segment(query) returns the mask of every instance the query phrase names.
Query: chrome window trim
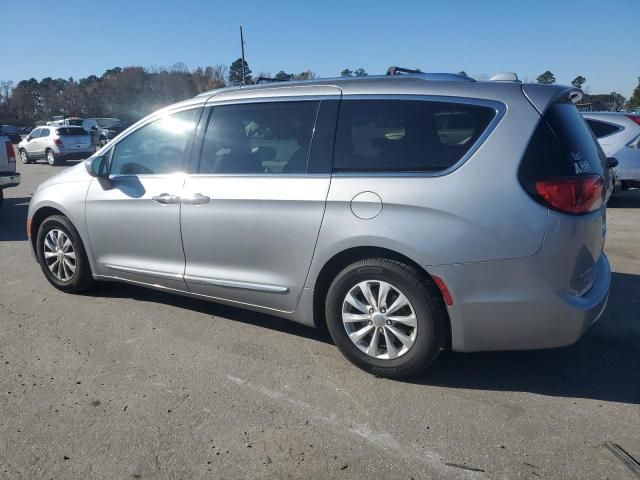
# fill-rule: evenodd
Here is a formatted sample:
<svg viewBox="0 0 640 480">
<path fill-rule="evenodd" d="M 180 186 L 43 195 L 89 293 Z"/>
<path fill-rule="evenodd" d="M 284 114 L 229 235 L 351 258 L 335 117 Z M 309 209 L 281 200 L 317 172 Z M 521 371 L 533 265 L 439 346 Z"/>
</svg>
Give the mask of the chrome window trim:
<svg viewBox="0 0 640 480">
<path fill-rule="evenodd" d="M 396 172 L 392 171 L 358 172 L 333 172 L 332 177 L 354 177 L 358 178 L 377 177 L 394 177 L 429 178 L 446 176 L 461 167 L 484 143 L 493 132 L 508 110 L 507 105 L 499 101 L 467 97 L 455 97 L 435 95 L 395 94 L 356 94 L 352 95 L 344 94 L 341 100 L 386 100 L 409 101 L 420 101 L 479 106 L 495 109 L 494 117 L 484 131 L 462 158 L 448 168 L 437 172 L 422 172 L 418 171 Z"/>
</svg>

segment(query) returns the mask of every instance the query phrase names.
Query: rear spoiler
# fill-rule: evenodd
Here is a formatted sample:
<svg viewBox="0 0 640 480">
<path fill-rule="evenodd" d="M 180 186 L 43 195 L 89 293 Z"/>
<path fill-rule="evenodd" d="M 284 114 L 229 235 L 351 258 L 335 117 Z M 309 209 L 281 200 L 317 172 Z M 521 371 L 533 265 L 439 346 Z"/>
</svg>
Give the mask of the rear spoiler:
<svg viewBox="0 0 640 480">
<path fill-rule="evenodd" d="M 583 96 L 582 90 L 567 86 L 559 85 L 553 85 L 531 84 L 522 84 L 522 90 L 524 95 L 536 110 L 543 116 L 549 105 L 557 101 L 562 101 L 569 102 L 576 104 L 582 100 Z"/>
</svg>

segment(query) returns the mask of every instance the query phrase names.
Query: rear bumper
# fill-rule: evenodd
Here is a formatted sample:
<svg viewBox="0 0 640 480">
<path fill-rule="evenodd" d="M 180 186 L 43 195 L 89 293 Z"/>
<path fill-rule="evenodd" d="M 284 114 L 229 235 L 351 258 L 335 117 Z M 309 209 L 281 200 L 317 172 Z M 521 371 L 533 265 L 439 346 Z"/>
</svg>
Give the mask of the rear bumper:
<svg viewBox="0 0 640 480">
<path fill-rule="evenodd" d="M 8 172 L 0 172 L 0 189 L 2 189 L 10 187 L 14 187 L 20 185 L 21 177 L 20 173 Z"/>
<path fill-rule="evenodd" d="M 95 148 L 81 151 L 72 151 L 60 150 L 57 155 L 61 159 L 68 160 L 81 159 L 85 159 L 89 157 L 95 153 Z"/>
<path fill-rule="evenodd" d="M 575 342 L 600 318 L 606 307 L 611 279 L 610 265 L 606 256 L 603 252 L 594 267 L 594 283 L 587 292 L 578 296 L 565 290 L 559 291 L 541 271 L 541 260 L 536 256 L 518 260 L 476 263 L 429 267 L 429 271 L 442 278 L 452 294 L 454 302 L 448 309 L 452 328 L 452 350 L 463 352 L 499 350 L 516 350 L 550 348 L 569 345 Z"/>
</svg>

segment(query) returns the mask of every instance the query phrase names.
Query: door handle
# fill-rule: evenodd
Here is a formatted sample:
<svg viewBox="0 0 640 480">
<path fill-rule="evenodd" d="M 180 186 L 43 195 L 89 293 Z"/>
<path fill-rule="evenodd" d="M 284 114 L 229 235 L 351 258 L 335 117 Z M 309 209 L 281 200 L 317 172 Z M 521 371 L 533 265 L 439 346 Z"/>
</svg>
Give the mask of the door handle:
<svg viewBox="0 0 640 480">
<path fill-rule="evenodd" d="M 166 193 L 162 193 L 162 194 L 155 196 L 152 197 L 152 200 L 158 203 L 165 205 L 179 203 L 180 201 L 180 197 Z"/>
<path fill-rule="evenodd" d="M 195 193 L 188 197 L 183 197 L 181 202 L 187 204 L 192 205 L 200 205 L 205 204 L 210 202 L 210 197 L 202 194 L 200 193 Z"/>
</svg>

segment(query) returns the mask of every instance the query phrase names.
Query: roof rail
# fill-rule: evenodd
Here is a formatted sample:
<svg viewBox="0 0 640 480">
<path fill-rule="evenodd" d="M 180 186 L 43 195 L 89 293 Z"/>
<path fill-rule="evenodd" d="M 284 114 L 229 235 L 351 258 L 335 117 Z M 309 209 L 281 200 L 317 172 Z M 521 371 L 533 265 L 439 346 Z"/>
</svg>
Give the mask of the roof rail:
<svg viewBox="0 0 640 480">
<path fill-rule="evenodd" d="M 410 69 L 394 66 L 392 66 L 387 69 L 386 75 L 395 76 L 406 74 L 413 75 L 417 75 L 421 78 L 428 81 L 460 81 L 475 82 L 475 80 L 467 76 L 451 73 L 435 73 L 423 72 L 419 70 Z"/>
<path fill-rule="evenodd" d="M 419 70 L 411 69 L 400 67 L 394 66 L 390 66 L 387 70 L 386 75 L 408 74 L 417 74 L 424 73 Z"/>
<path fill-rule="evenodd" d="M 255 82 L 255 84 L 266 83 L 283 82 L 289 80 L 269 77 L 259 77 Z"/>
</svg>

